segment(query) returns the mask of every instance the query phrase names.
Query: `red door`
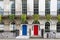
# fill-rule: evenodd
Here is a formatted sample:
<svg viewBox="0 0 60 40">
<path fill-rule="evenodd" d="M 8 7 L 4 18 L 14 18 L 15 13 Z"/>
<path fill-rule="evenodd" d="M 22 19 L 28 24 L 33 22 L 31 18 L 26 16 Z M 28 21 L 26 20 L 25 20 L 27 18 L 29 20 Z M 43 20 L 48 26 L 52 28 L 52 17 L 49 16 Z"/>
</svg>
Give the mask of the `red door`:
<svg viewBox="0 0 60 40">
<path fill-rule="evenodd" d="M 38 25 L 34 25 L 34 35 L 37 36 L 38 36 Z"/>
</svg>

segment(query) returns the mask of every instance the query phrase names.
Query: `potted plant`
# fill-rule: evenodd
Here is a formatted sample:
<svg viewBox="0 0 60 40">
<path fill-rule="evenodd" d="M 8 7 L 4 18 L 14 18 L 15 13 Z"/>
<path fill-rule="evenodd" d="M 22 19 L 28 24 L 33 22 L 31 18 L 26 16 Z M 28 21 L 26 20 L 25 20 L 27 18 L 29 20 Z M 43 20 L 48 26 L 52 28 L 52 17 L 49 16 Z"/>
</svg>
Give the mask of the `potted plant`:
<svg viewBox="0 0 60 40">
<path fill-rule="evenodd" d="M 2 21 L 2 15 L 0 15 L 0 24 Z"/>
<path fill-rule="evenodd" d="M 50 22 L 51 16 L 50 14 L 46 14 L 46 18 L 48 22 L 49 20 Z"/>
<path fill-rule="evenodd" d="M 21 17 L 21 23 L 24 23 L 22 24 L 26 23 L 26 14 L 22 14 Z"/>
<path fill-rule="evenodd" d="M 57 16 L 58 22 L 60 22 L 60 15 Z"/>
<path fill-rule="evenodd" d="M 39 20 L 39 15 L 38 14 L 34 14 L 33 16 L 34 22 L 32 23 L 36 24 L 39 24 L 38 18 Z"/>
<path fill-rule="evenodd" d="M 10 22 L 11 20 L 12 22 L 15 18 L 15 14 L 13 14 L 9 15 Z"/>
</svg>

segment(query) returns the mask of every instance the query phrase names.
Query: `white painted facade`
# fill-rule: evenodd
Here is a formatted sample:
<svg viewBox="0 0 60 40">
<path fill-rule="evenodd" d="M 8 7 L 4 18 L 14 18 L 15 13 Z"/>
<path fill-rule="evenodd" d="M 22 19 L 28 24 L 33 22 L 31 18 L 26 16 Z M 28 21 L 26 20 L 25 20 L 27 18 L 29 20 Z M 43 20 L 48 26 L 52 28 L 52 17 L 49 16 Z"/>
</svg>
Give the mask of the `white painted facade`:
<svg viewBox="0 0 60 40">
<path fill-rule="evenodd" d="M 53 16 L 57 16 L 57 0 L 51 0 L 50 7 L 50 12 L 52 13 L 49 13 Z"/>
<path fill-rule="evenodd" d="M 53 16 L 57 16 L 57 0 L 50 0 L 50 14 Z M 34 7 L 33 3 L 34 5 L 34 0 L 27 0 L 27 15 L 33 15 L 34 14 L 33 11 L 33 5 Z M 22 0 L 15 0 L 15 6 L 16 6 L 15 10 L 17 11 L 16 14 L 17 15 L 22 15 Z M 41 16 L 45 16 L 45 0 L 39 0 L 39 15 Z M 10 9 L 9 5 L 11 1 L 9 0 L 7 0 L 7 3 L 6 0 L 3 0 L 4 10 L 5 11 L 9 11 Z M 11 13 L 9 13 L 4 13 L 4 15 L 7 15 Z M 1 5 L 2 5 L 2 4 L 1 3 Z"/>
<path fill-rule="evenodd" d="M 39 0 L 39 15 L 44 16 L 45 16 L 45 0 Z"/>
<path fill-rule="evenodd" d="M 50 0 L 50 14 L 51 16 L 55 16 L 56 18 L 57 14 L 57 0 Z M 34 0 L 27 0 L 27 15 L 30 16 L 34 15 L 34 10 L 32 9 L 34 9 L 33 5 L 34 7 L 33 3 L 34 5 Z M 19 14 L 19 16 L 22 15 L 22 0 L 15 0 L 15 8 L 16 12 L 15 13 L 17 17 Z M 4 16 L 6 16 L 11 14 L 12 13 L 8 11 L 10 11 L 10 7 L 11 7 L 10 5 L 11 1 L 9 0 L 3 0 L 3 2 L 4 8 L 3 6 L 4 10 Z M 38 8 L 39 12 L 38 14 L 41 16 L 45 17 L 45 0 L 39 0 L 39 10 Z M 58 21 L 58 20 L 53 19 L 55 20 L 52 19 L 48 22 L 50 22 L 50 30 L 52 30 L 56 31 L 57 30 L 56 28 L 57 26 L 56 25 Z M 28 22 L 27 26 L 28 24 L 28 34 L 27 38 L 31 37 L 29 35 L 29 29 L 32 29 L 33 24 L 32 24 L 34 20 L 32 18 L 31 20 L 27 20 Z M 39 19 L 40 25 L 39 23 L 40 29 L 44 29 L 45 31 L 45 22 L 47 22 L 47 20 L 45 19 L 41 19 L 43 20 Z M 22 31 L 20 26 L 22 25 L 20 24 L 18 24 L 19 28 L 16 28 L 20 30 L 18 38 L 19 37 L 21 37 L 19 36 L 24 37 L 22 35 Z M 7 24 L 5 24 L 7 25 L 3 28 L 7 28 L 3 30 L 10 30 L 10 26 L 9 29 Z M 58 32 L 57 34 L 56 32 L 56 38 L 60 37 Z M 44 33 L 44 38 L 46 38 L 47 33 Z M 41 36 L 40 32 L 41 32 L 39 29 L 39 36 Z M 30 32 L 32 33 L 31 36 L 33 36 L 33 31 Z M 25 35 L 24 38 L 26 37 Z M 0 5 L 2 5 L 1 3 Z M 6 21 L 5 19 L 4 21 Z M 2 26 L 1 24 L 0 26 Z M 6 13 L 6 11 L 7 11 L 7 12 Z M 6 27 L 6 26 L 7 26 L 8 27 Z M 12 29 L 12 28 L 11 27 L 11 29 Z"/>
</svg>

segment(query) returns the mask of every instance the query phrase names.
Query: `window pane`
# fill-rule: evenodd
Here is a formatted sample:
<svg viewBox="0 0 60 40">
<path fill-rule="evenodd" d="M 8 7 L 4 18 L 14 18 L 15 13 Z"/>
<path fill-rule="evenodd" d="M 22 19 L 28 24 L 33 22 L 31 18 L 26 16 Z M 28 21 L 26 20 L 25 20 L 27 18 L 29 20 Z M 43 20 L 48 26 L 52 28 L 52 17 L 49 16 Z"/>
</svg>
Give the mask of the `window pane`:
<svg viewBox="0 0 60 40">
<path fill-rule="evenodd" d="M 23 11 L 21 12 L 26 14 L 27 13 L 27 9 L 22 9 Z"/>
<path fill-rule="evenodd" d="M 15 13 L 15 9 L 11 9 L 11 13 Z"/>
<path fill-rule="evenodd" d="M 39 9 L 38 6 L 39 3 L 37 2 L 40 0 L 34 0 L 34 14 L 38 14 L 39 11 L 37 10 Z"/>
<path fill-rule="evenodd" d="M 9 11 L 12 13 L 10 14 L 15 14 L 15 1 L 10 0 L 10 4 L 9 8 L 10 6 Z"/>
<path fill-rule="evenodd" d="M 26 8 L 27 10 L 27 4 L 23 4 L 22 7 L 22 8 Z"/>
<path fill-rule="evenodd" d="M 34 4 L 34 8 L 38 8 L 38 4 Z"/>
<path fill-rule="evenodd" d="M 60 0 L 58 0 L 57 3 L 57 14 L 60 14 Z"/>
<path fill-rule="evenodd" d="M 50 0 L 46 0 L 45 3 L 46 1 L 45 6 L 45 14 L 50 14 Z"/>
<path fill-rule="evenodd" d="M 34 9 L 34 14 L 38 14 L 38 9 Z"/>
<path fill-rule="evenodd" d="M 22 0 L 22 13 L 27 14 L 27 0 Z"/>
</svg>

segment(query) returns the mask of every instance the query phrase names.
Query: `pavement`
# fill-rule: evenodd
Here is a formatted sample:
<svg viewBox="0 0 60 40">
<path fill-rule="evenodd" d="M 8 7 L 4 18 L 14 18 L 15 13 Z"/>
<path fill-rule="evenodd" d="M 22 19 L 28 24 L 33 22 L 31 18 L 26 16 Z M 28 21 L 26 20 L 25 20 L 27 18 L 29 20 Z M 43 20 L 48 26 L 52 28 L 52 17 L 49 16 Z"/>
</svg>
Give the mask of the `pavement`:
<svg viewBox="0 0 60 40">
<path fill-rule="evenodd" d="M 1 40 L 60 40 L 60 39 L 0 39 Z"/>
</svg>

